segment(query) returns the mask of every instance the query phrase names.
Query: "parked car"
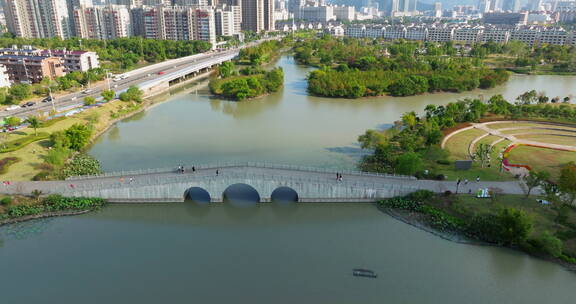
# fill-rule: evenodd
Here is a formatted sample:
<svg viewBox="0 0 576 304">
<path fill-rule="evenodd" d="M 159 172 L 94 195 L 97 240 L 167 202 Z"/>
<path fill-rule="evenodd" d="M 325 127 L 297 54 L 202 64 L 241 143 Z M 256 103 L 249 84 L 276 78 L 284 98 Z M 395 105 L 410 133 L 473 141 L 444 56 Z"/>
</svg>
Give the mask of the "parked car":
<svg viewBox="0 0 576 304">
<path fill-rule="evenodd" d="M 81 92 L 84 94 L 88 94 L 92 92 L 92 90 L 90 89 L 86 89 Z"/>
<path fill-rule="evenodd" d="M 166 73 L 164 71 L 160 71 L 159 73 L 158 71 L 158 75 L 163 75 Z"/>
<path fill-rule="evenodd" d="M 5 111 L 10 111 L 15 110 L 21 107 L 17 105 L 13 105 L 5 109 Z"/>
<path fill-rule="evenodd" d="M 53 101 L 55 99 L 51 96 L 49 96 L 45 98 L 41 101 L 44 103 Z"/>
<path fill-rule="evenodd" d="M 31 107 L 35 105 L 35 102 L 28 102 L 26 103 L 21 106 L 22 108 Z"/>
</svg>

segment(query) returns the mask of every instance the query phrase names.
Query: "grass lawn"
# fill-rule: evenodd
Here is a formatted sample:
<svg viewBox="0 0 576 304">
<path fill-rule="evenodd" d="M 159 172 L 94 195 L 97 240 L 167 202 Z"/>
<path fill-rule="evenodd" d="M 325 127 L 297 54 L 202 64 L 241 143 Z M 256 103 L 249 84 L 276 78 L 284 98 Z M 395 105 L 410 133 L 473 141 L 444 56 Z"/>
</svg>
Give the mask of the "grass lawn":
<svg viewBox="0 0 576 304">
<path fill-rule="evenodd" d="M 490 145 L 494 142 L 501 138 L 502 137 L 491 135 L 490 135 L 483 138 L 475 144 L 476 147 L 481 144 L 486 144 Z"/>
<path fill-rule="evenodd" d="M 555 125 L 545 124 L 535 122 L 533 123 L 501 123 L 487 124 L 487 128 L 488 127 L 492 129 L 515 128 L 525 128 L 538 127 L 542 128 L 543 127 L 556 128 L 572 130 L 576 130 L 576 125 L 572 126 Z M 507 131 L 503 131 L 501 132 L 505 132 Z"/>
<path fill-rule="evenodd" d="M 539 134 L 536 134 L 532 135 L 521 135 L 515 136 L 516 138 L 521 139 L 535 141 L 545 143 L 547 143 L 565 145 L 576 146 L 576 137 L 561 136 L 545 135 Z M 569 134 L 575 136 L 576 136 L 575 132 L 574 134 Z"/>
<path fill-rule="evenodd" d="M 19 157 L 21 161 L 12 165 L 6 174 L 0 175 L 1 180 L 17 181 L 18 180 L 29 180 L 41 171 L 39 167 L 44 161 L 43 157 L 47 154 L 48 148 L 48 140 L 41 140 L 29 144 L 18 150 L 12 152 L 0 153 L 0 158 L 11 157 Z M 116 113 L 127 107 L 127 104 L 119 101 L 116 101 L 106 104 L 101 107 L 95 107 L 81 113 L 63 119 L 59 119 L 54 123 L 46 124 L 46 127 L 37 129 L 42 132 L 50 134 L 56 131 L 64 130 L 77 123 L 86 124 L 92 119 L 97 117 L 97 121 L 94 125 L 96 132 L 103 130 L 110 124 L 112 113 Z M 7 141 L 19 139 L 34 134 L 33 128 L 25 128 L 12 133 L 7 136 Z"/>
<path fill-rule="evenodd" d="M 450 160 L 466 160 L 470 159 L 468 152 L 468 148 L 471 141 L 480 136 L 487 133 L 483 131 L 478 129 L 470 129 L 472 130 L 467 130 L 455 135 L 448 140 L 445 145 L 445 149 L 450 152 Z"/>
<path fill-rule="evenodd" d="M 523 164 L 531 166 L 535 170 L 540 171 L 544 170 L 549 172 L 554 180 L 559 177 L 560 170 L 563 165 L 571 161 L 576 161 L 576 152 L 561 151 L 549 149 L 527 146 L 519 146 L 510 151 L 509 161 L 514 164 Z"/>
<path fill-rule="evenodd" d="M 558 235 L 559 232 L 565 236 L 559 238 L 563 239 L 566 252 L 572 255 L 576 255 L 576 220 L 576 208 L 564 207 L 549 205 L 542 205 L 536 201 L 540 197 L 534 196 L 527 197 L 524 195 L 498 195 L 495 200 L 487 198 L 476 198 L 470 195 L 460 195 L 448 197 L 438 197 L 428 203 L 440 208 L 453 215 L 460 217 L 468 218 L 474 215 L 488 213 L 496 214 L 501 208 L 513 208 L 522 210 L 532 217 L 533 221 L 533 227 L 531 235 L 536 236 L 546 231 Z M 567 217 L 567 221 L 561 224 L 558 220 L 558 215 L 561 209 Z"/>
</svg>

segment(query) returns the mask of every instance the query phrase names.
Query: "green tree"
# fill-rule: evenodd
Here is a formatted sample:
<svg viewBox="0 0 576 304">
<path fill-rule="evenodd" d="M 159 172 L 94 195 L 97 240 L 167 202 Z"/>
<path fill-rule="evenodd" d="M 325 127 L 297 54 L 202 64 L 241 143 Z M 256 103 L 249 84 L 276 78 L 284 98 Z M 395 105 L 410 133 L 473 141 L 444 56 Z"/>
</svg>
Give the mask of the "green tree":
<svg viewBox="0 0 576 304">
<path fill-rule="evenodd" d="M 5 118 L 4 122 L 7 127 L 14 127 L 19 126 L 22 122 L 23 121 L 19 118 L 14 116 L 13 117 L 9 117 Z"/>
<path fill-rule="evenodd" d="M 362 150 L 363 149 L 375 149 L 380 146 L 388 144 L 387 143 L 387 137 L 381 132 L 374 130 L 368 130 L 364 133 L 366 134 L 361 135 L 358 137 L 358 141 L 361 145 Z"/>
<path fill-rule="evenodd" d="M 38 129 L 40 125 L 40 121 L 37 117 L 31 116 L 24 121 L 27 123 L 34 129 L 35 135 L 36 137 L 37 135 L 37 127 Z"/>
<path fill-rule="evenodd" d="M 92 105 L 96 103 L 96 99 L 94 97 L 90 96 L 86 96 L 85 98 L 84 96 L 83 102 L 84 100 L 84 105 L 87 106 Z"/>
<path fill-rule="evenodd" d="M 402 121 L 404 125 L 405 126 L 411 129 L 412 129 L 416 126 L 418 119 L 416 113 L 413 111 L 405 113 L 402 116 Z"/>
<path fill-rule="evenodd" d="M 490 161 L 490 155 L 493 151 L 493 147 L 488 144 L 479 144 L 476 149 L 474 155 L 474 160 L 480 162 L 482 168 L 484 168 Z"/>
<path fill-rule="evenodd" d="M 397 159 L 396 162 L 396 173 L 400 174 L 409 175 L 413 175 L 417 172 L 422 170 L 423 164 L 422 157 L 418 153 L 412 152 L 402 153 Z"/>
<path fill-rule="evenodd" d="M 553 257 L 558 257 L 562 255 L 563 245 L 562 241 L 546 230 L 542 235 L 535 239 L 531 241 L 538 251 L 542 252 L 549 255 Z"/>
<path fill-rule="evenodd" d="M 140 103 L 142 102 L 143 95 L 143 91 L 141 91 L 138 87 L 134 86 L 131 86 L 127 91 L 120 94 L 120 100 L 128 102 L 129 101 Z"/>
<path fill-rule="evenodd" d="M 30 97 L 32 92 L 31 90 L 31 86 L 27 84 L 19 83 L 21 84 L 16 84 L 12 85 L 8 91 L 9 93 L 14 99 L 18 101 L 23 100 Z"/>
<path fill-rule="evenodd" d="M 523 211 L 511 208 L 506 208 L 501 210 L 497 217 L 497 224 L 499 228 L 499 238 L 502 243 L 509 245 L 517 245 L 521 244 L 526 240 L 532 229 L 533 224 L 532 219 Z"/>
<path fill-rule="evenodd" d="M 111 102 L 109 101 L 113 100 L 116 95 L 115 91 L 113 90 L 105 90 L 101 92 L 101 95 L 106 102 Z"/>
<path fill-rule="evenodd" d="M 534 170 L 531 170 L 528 175 L 524 176 L 524 181 L 527 187 L 528 192 L 527 190 L 526 196 L 529 197 L 532 190 L 537 187 L 542 185 L 549 177 L 550 176 L 548 172 L 542 171 L 539 172 Z"/>
<path fill-rule="evenodd" d="M 572 162 L 564 166 L 561 170 L 561 174 L 558 183 L 559 190 L 566 195 L 570 204 L 573 204 L 576 198 L 576 163 Z"/>
<path fill-rule="evenodd" d="M 77 151 L 81 150 L 88 142 L 92 134 L 92 130 L 88 126 L 79 124 L 75 124 L 69 128 L 65 132 L 69 144 L 69 148 Z"/>
<path fill-rule="evenodd" d="M 227 78 L 233 75 L 235 70 L 235 66 L 233 62 L 230 61 L 226 61 L 219 66 L 218 71 L 218 75 L 222 78 Z"/>
</svg>

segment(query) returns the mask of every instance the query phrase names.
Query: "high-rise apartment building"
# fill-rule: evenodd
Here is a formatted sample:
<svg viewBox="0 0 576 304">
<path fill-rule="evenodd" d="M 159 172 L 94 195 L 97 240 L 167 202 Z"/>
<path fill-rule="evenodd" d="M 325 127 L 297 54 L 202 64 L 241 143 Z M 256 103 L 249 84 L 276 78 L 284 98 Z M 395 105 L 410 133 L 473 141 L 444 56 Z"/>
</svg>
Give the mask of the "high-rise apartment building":
<svg viewBox="0 0 576 304">
<path fill-rule="evenodd" d="M 33 38 L 49 38 L 54 37 L 67 38 L 72 36 L 70 24 L 68 6 L 66 0 L 4 0 L 4 10 L 9 31 L 20 37 Z"/>
<path fill-rule="evenodd" d="M 240 7 L 238 6 L 231 6 L 224 4 L 217 7 L 214 12 L 215 18 L 216 36 L 232 36 L 240 33 L 241 29 L 241 20 L 242 19 L 238 20 L 234 17 L 241 14 Z"/>
<path fill-rule="evenodd" d="M 161 6 L 153 6 L 143 7 L 137 10 L 133 11 L 132 17 L 135 22 L 134 32 L 148 39 L 190 40 L 201 40 L 209 42 L 214 46 L 216 42 L 216 26 L 214 10 L 210 7 L 190 6 Z M 235 18 L 231 18 L 232 22 Z"/>
<path fill-rule="evenodd" d="M 111 39 L 132 36 L 132 30 L 130 13 L 127 7 L 122 5 L 109 5 L 107 6 L 97 6 L 89 7 L 81 6 L 74 9 L 73 16 L 77 36 L 81 38 L 98 39 Z"/>
<path fill-rule="evenodd" d="M 242 0 L 242 29 L 257 32 L 274 30 L 274 0 Z"/>
</svg>

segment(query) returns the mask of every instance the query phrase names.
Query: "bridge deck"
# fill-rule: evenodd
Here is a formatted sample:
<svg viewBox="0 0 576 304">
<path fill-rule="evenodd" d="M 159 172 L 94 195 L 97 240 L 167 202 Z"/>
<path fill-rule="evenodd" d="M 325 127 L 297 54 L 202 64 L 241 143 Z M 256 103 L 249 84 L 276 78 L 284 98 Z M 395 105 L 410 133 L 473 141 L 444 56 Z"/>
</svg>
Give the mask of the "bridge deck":
<svg viewBox="0 0 576 304">
<path fill-rule="evenodd" d="M 80 179 L 61 181 L 31 182 L 16 182 L 4 187 L 1 192 L 8 194 L 28 194 L 37 189 L 45 193 L 58 193 L 66 195 L 94 195 L 101 194 L 103 190 L 107 190 L 106 198 L 118 201 L 181 201 L 186 188 L 195 185 L 219 185 L 209 190 L 212 199 L 216 201 L 220 200 L 224 188 L 234 183 L 242 182 L 250 185 L 268 183 L 270 187 L 295 185 L 304 189 L 308 184 L 321 185 L 329 188 L 321 188 L 326 192 L 331 189 L 369 189 L 373 190 L 384 189 L 395 189 L 391 193 L 401 194 L 423 189 L 441 193 L 448 190 L 456 192 L 456 183 L 452 181 L 442 181 L 420 180 L 405 177 L 372 175 L 358 172 L 343 172 L 343 181 L 336 181 L 336 171 L 320 169 L 303 169 L 283 167 L 236 165 L 217 167 L 200 167 L 194 172 L 187 170 L 182 174 L 174 170 L 154 172 L 131 172 L 134 174 L 111 174 L 111 176 L 89 177 Z M 523 195 L 524 191 L 519 182 L 474 182 L 459 186 L 459 192 L 474 192 L 479 188 L 497 188 L 502 193 Z M 302 192 L 304 193 L 299 193 L 301 201 L 337 201 L 360 200 L 373 201 L 375 197 L 357 196 L 342 196 L 342 192 L 332 191 L 324 196 L 317 192 Z M 171 188 L 170 193 L 164 191 L 161 197 L 150 193 L 143 197 L 134 196 L 137 192 L 162 187 Z M 266 190 L 259 193 L 263 201 L 269 200 L 271 191 Z M 110 194 L 113 193 L 130 193 L 129 198 L 123 195 Z"/>
</svg>

